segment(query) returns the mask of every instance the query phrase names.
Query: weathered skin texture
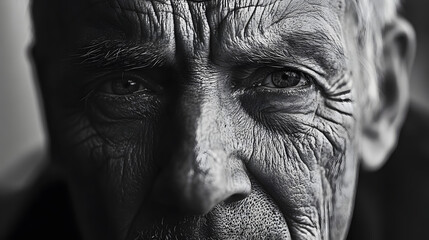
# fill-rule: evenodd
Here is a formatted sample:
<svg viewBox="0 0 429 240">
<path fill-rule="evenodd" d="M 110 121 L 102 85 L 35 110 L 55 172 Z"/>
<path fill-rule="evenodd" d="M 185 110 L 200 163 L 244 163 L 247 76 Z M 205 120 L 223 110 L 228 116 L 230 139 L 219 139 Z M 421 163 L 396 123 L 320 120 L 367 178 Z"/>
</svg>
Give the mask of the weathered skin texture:
<svg viewBox="0 0 429 240">
<path fill-rule="evenodd" d="M 354 58 L 356 49 L 353 22 L 346 13 L 346 4 L 342 1 L 291 0 L 277 1 L 214 0 L 209 2 L 173 0 L 147 0 L 99 1 L 83 1 L 80 9 L 71 9 L 80 15 L 69 23 L 68 43 L 45 68 L 56 73 L 44 74 L 49 88 L 43 87 L 55 158 L 69 181 L 82 228 L 90 239 L 343 239 L 351 213 L 358 160 L 354 149 L 358 147 L 360 108 L 355 100 L 358 92 L 353 82 L 359 81 L 358 60 Z M 299 83 L 280 88 L 270 80 L 283 72 L 298 73 Z M 125 85 L 116 84 L 119 79 L 131 79 L 137 90 L 127 92 Z"/>
</svg>

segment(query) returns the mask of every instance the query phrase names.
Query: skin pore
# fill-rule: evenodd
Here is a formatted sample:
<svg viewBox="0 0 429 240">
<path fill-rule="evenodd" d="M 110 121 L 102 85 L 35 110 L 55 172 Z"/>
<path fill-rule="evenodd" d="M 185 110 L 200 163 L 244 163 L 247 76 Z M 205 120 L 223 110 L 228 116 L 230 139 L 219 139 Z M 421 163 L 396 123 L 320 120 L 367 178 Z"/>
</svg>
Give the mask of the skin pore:
<svg viewBox="0 0 429 240">
<path fill-rule="evenodd" d="M 291 0 L 269 0 L 203 1 L 163 0 L 85 1 L 79 0 L 71 7 L 64 3 L 64 26 L 58 36 L 61 43 L 38 67 L 45 104 L 54 157 L 68 182 L 82 231 L 90 239 L 344 239 L 350 219 L 357 173 L 362 112 L 363 85 L 358 56 L 356 23 L 345 1 Z"/>
</svg>

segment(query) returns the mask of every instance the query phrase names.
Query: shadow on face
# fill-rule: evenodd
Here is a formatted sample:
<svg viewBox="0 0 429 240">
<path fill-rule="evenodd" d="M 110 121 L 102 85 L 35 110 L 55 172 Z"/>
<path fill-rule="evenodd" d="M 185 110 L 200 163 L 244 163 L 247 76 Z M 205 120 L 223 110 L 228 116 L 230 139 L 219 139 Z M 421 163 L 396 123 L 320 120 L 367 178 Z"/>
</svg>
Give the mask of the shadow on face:
<svg viewBox="0 0 429 240">
<path fill-rule="evenodd" d="M 82 229 L 89 238 L 150 239 L 339 239 L 344 237 L 349 220 L 355 184 L 361 125 L 360 91 L 354 84 L 361 76 L 353 19 L 348 15 L 344 4 L 307 1 L 269 1 L 265 2 L 239 1 L 76 1 L 70 2 L 45 0 L 33 5 L 37 42 L 33 53 L 44 99 L 53 155 L 69 184 Z"/>
</svg>

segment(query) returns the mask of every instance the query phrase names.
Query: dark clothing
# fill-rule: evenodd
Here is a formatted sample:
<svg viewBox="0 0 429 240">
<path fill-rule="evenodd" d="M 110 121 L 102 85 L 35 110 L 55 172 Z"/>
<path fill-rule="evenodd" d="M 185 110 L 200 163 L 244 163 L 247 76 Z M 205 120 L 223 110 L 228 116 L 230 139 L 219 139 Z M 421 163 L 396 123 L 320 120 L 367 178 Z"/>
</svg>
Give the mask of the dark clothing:
<svg viewBox="0 0 429 240">
<path fill-rule="evenodd" d="M 429 221 L 429 115 L 423 115 L 414 109 L 411 109 L 408 116 L 399 141 L 398 147 L 384 167 L 380 171 L 368 173 L 370 172 L 361 171 L 359 179 L 354 215 L 349 234 L 348 240 L 363 240 L 428 239 L 426 225 Z M 81 239 L 73 213 L 69 196 L 65 185 L 61 183 L 47 185 L 36 197 L 34 201 L 28 208 L 24 217 L 18 222 L 17 227 L 7 239 Z"/>
<path fill-rule="evenodd" d="M 18 222 L 17 227 L 7 239 L 13 240 L 40 239 L 77 240 L 81 239 L 73 212 L 71 201 L 65 184 L 59 181 L 53 183 L 45 184 L 46 186 L 34 196 L 34 199 L 28 207 L 23 218 Z"/>
</svg>

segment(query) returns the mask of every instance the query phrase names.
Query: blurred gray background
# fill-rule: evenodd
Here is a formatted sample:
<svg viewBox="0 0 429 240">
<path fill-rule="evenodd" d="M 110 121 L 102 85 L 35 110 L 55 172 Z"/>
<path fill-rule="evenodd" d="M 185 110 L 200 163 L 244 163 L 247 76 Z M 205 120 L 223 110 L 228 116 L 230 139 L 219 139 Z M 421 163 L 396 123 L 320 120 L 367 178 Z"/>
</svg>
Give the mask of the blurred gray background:
<svg viewBox="0 0 429 240">
<path fill-rule="evenodd" d="M 43 151 L 45 140 L 35 86 L 32 76 L 32 70 L 27 51 L 31 42 L 31 32 L 30 17 L 28 9 L 28 0 L 0 0 L 0 194 L 4 194 L 12 191 L 16 191 L 24 187 L 34 176 L 34 174 L 44 161 L 40 157 L 30 158 L 27 156 Z"/>
<path fill-rule="evenodd" d="M 37 93 L 32 75 L 32 69 L 28 54 L 28 49 L 31 42 L 31 27 L 28 9 L 28 0 L 0 0 L 0 124 L 0 194 L 9 193 L 24 188 L 34 177 L 36 172 L 46 161 L 43 155 L 46 138 L 43 128 L 43 123 L 40 112 Z M 416 63 L 413 72 L 411 84 L 411 92 L 412 102 L 423 108 L 429 109 L 429 82 L 426 78 L 429 74 L 429 69 L 427 65 L 429 54 L 428 44 L 429 34 L 429 16 L 427 12 L 429 1 L 409 0 L 403 3 L 402 13 L 412 22 L 416 29 L 418 40 L 418 47 Z"/>
</svg>

